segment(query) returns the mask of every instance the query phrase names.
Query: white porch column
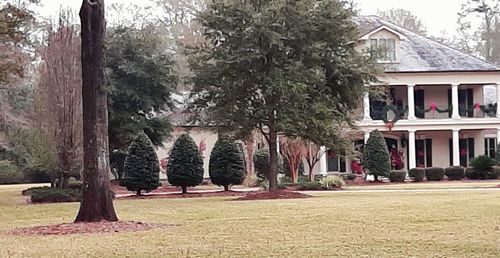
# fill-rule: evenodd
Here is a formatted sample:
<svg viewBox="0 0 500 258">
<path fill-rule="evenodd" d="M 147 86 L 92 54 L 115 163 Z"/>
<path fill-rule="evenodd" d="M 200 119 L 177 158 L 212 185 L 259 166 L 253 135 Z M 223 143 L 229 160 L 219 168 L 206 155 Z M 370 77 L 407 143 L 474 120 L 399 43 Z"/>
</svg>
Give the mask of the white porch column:
<svg viewBox="0 0 500 258">
<path fill-rule="evenodd" d="M 365 132 L 364 135 L 364 143 L 366 144 L 367 143 L 370 136 L 370 132 Z"/>
<path fill-rule="evenodd" d="M 460 119 L 459 110 L 459 96 L 458 89 L 459 85 L 457 84 L 453 84 L 452 87 L 452 119 Z"/>
<path fill-rule="evenodd" d="M 500 144 L 500 129 L 497 129 L 496 143 L 499 144 Z"/>
<path fill-rule="evenodd" d="M 409 169 L 417 168 L 416 167 L 416 130 L 409 130 L 409 137 L 408 141 L 409 155 L 408 160 L 409 158 Z"/>
<path fill-rule="evenodd" d="M 497 83 L 496 87 L 497 89 L 496 93 L 497 99 L 497 112 L 496 114 L 497 118 L 500 118 L 500 83 Z"/>
<path fill-rule="evenodd" d="M 460 155 L 459 136 L 459 129 L 453 129 L 453 141 L 452 139 L 453 145 L 453 166 L 460 166 Z"/>
<path fill-rule="evenodd" d="M 415 111 L 415 104 L 414 91 L 415 85 L 408 85 L 408 120 L 416 120 Z"/>
<path fill-rule="evenodd" d="M 319 166 L 320 164 L 320 169 L 319 173 L 323 175 L 326 175 L 327 173 L 327 153 L 326 148 L 325 146 L 321 146 L 320 149 L 320 153 L 322 153 L 321 158 L 320 156 Z"/>
<path fill-rule="evenodd" d="M 363 120 L 368 121 L 372 120 L 370 113 L 370 103 L 369 92 L 365 92 L 364 95 L 363 99 L 364 115 Z"/>
</svg>

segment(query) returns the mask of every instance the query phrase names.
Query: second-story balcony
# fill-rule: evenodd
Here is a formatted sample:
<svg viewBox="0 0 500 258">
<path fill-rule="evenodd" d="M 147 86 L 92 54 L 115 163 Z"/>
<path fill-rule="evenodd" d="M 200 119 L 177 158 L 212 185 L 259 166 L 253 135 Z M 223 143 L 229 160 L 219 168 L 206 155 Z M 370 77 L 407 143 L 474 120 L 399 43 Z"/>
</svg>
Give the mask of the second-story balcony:
<svg viewBox="0 0 500 258">
<path fill-rule="evenodd" d="M 495 87 L 484 85 L 413 85 L 408 86 L 391 86 L 386 97 L 382 99 L 365 98 L 365 113 L 364 120 L 379 120 L 392 121 L 399 120 L 466 119 L 497 118 L 499 113 L 497 110 L 497 92 Z M 369 103 L 369 110 L 366 106 Z M 453 108 L 458 105 L 457 109 Z"/>
</svg>

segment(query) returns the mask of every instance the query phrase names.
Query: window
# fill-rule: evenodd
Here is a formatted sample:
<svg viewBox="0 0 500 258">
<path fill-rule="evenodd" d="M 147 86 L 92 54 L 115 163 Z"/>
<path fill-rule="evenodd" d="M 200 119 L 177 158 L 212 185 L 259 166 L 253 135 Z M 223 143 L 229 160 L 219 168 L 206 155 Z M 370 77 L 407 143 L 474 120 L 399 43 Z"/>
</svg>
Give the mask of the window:
<svg viewBox="0 0 500 258">
<path fill-rule="evenodd" d="M 423 168 L 428 167 L 432 167 L 432 139 L 427 139 L 425 140 L 416 140 L 416 157 L 417 167 L 421 167 Z"/>
<path fill-rule="evenodd" d="M 397 61 L 396 56 L 396 44 L 395 39 L 371 39 L 370 42 L 370 47 L 371 53 L 377 57 L 377 61 L 382 62 L 395 62 Z"/>
<path fill-rule="evenodd" d="M 469 165 L 470 160 L 472 160 L 475 156 L 475 139 L 473 138 L 467 138 L 463 139 L 459 139 L 459 146 L 460 166 L 465 167 Z M 449 149 L 450 165 L 453 165 L 453 141 L 451 138 L 449 141 Z"/>
<path fill-rule="evenodd" d="M 486 138 L 485 141 L 485 155 L 489 156 L 491 158 L 495 158 L 496 154 L 496 138 Z"/>
<path fill-rule="evenodd" d="M 328 155 L 327 164 L 327 170 L 330 172 L 346 172 L 346 165 L 344 157 L 340 155 L 334 151 L 330 150 L 328 150 L 327 155 Z"/>
</svg>

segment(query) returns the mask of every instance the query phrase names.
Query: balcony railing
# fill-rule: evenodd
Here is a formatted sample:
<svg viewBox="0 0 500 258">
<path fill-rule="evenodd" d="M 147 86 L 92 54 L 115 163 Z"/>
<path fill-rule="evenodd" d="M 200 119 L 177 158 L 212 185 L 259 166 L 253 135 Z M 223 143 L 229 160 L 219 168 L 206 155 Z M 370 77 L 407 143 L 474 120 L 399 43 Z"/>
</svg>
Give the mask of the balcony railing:
<svg viewBox="0 0 500 258">
<path fill-rule="evenodd" d="M 371 105 L 370 112 L 372 120 L 394 121 L 397 116 L 399 118 L 395 120 L 404 120 L 408 118 L 408 105 Z M 496 117 L 497 109 L 497 104 L 482 105 L 476 104 L 471 107 L 459 106 L 459 115 L 463 118 L 491 118 Z M 417 119 L 447 119 L 452 117 L 453 109 L 451 105 L 447 106 L 442 106 L 432 105 L 426 108 L 419 107 L 415 107 L 415 115 Z"/>
</svg>

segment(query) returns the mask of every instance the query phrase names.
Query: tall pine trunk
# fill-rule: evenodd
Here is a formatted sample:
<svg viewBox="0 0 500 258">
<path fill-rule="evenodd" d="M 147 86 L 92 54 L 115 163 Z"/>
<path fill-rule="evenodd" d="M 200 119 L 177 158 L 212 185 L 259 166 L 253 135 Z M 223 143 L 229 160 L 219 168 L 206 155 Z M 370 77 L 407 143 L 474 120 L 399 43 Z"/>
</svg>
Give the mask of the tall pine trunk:
<svg viewBox="0 0 500 258">
<path fill-rule="evenodd" d="M 82 86 L 83 108 L 83 146 L 84 152 L 83 191 L 82 202 L 75 222 L 117 221 L 118 219 L 115 212 L 110 187 L 110 181 L 109 177 L 110 169 L 109 165 L 107 96 L 104 81 L 104 43 L 105 31 L 104 0 L 84 0 L 80 11 L 82 48 L 81 56 L 82 62 Z"/>
</svg>

